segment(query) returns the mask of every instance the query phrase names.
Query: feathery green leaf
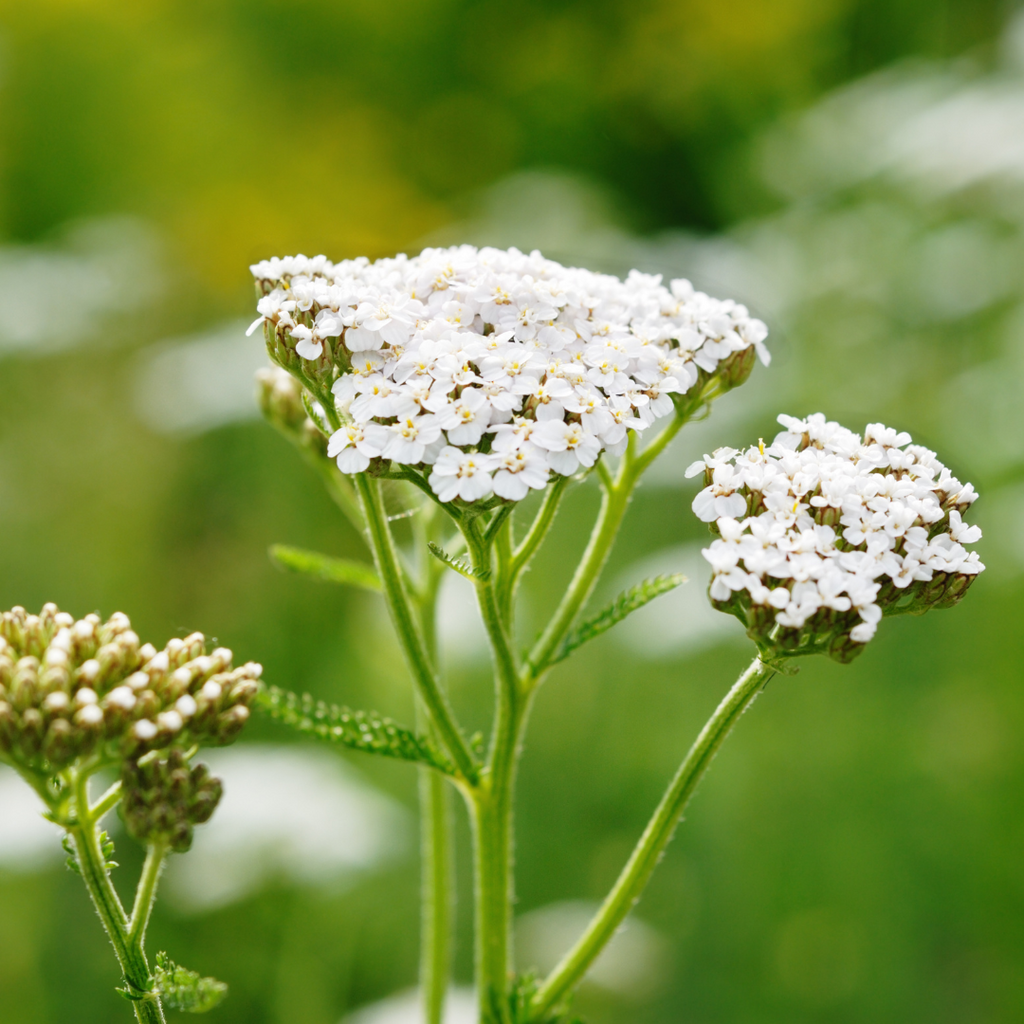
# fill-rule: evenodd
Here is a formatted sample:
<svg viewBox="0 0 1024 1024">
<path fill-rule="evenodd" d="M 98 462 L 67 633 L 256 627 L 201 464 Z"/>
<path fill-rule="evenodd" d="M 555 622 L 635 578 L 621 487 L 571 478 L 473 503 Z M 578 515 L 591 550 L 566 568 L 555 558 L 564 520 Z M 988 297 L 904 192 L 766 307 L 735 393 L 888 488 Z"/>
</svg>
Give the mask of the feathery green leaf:
<svg viewBox="0 0 1024 1024">
<path fill-rule="evenodd" d="M 355 750 L 428 765 L 447 774 L 453 774 L 454 768 L 444 755 L 427 739 L 379 715 L 315 701 L 308 694 L 300 695 L 275 687 L 266 687 L 257 696 L 254 704 L 273 719 L 298 731 L 328 742 L 338 743 Z"/>
<path fill-rule="evenodd" d="M 603 633 L 658 596 L 674 589 L 686 580 L 685 574 L 660 575 L 643 581 L 618 595 L 613 602 L 595 616 L 583 622 L 569 633 L 556 654 L 551 660 L 551 665 L 562 661 L 573 651 L 590 640 Z"/>
<path fill-rule="evenodd" d="M 377 592 L 381 591 L 381 584 L 378 576 L 372 567 L 360 562 L 332 557 L 308 550 L 278 544 L 270 546 L 269 553 L 271 561 L 281 569 L 312 576 L 324 581 L 360 587 Z"/>
<path fill-rule="evenodd" d="M 454 571 L 468 579 L 479 579 L 485 581 L 490 578 L 491 572 L 486 569 L 478 569 L 472 566 L 468 561 L 456 558 L 448 554 L 438 545 L 432 541 L 427 543 L 430 552 L 438 559 Z"/>
<path fill-rule="evenodd" d="M 175 964 L 163 951 L 157 955 L 153 978 L 152 991 L 161 998 L 166 1007 L 188 1013 L 204 1013 L 218 1005 L 228 993 L 227 985 L 211 977 L 202 977 L 197 973 Z"/>
</svg>

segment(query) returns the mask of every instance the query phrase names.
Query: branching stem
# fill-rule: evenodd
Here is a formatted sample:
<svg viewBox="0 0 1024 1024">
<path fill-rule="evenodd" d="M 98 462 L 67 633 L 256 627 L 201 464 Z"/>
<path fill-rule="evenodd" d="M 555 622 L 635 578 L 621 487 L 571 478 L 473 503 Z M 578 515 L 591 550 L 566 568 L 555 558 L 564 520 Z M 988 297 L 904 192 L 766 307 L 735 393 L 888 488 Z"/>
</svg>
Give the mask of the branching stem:
<svg viewBox="0 0 1024 1024">
<path fill-rule="evenodd" d="M 159 865 L 152 870 L 149 855 L 140 882 L 135 905 L 141 927 L 139 933 L 135 935 L 111 881 L 98 830 L 98 818 L 91 813 L 88 794 L 88 778 L 81 774 L 72 780 L 76 809 L 76 819 L 69 829 L 74 839 L 78 862 L 87 890 L 115 951 L 139 1024 L 166 1024 L 159 998 L 149 991 L 151 978 L 142 943 L 142 936 L 155 893 L 155 876 L 148 885 L 146 876 L 159 871 Z"/>
<path fill-rule="evenodd" d="M 482 1021 L 506 1024 L 508 1011 L 507 994 L 511 963 L 511 925 L 514 902 L 513 859 L 513 808 L 515 779 L 522 733 L 529 707 L 529 697 L 519 686 L 519 671 L 509 635 L 509 613 L 502 608 L 494 575 L 490 571 L 475 580 L 478 603 L 490 643 L 495 675 L 495 709 L 490 750 L 480 786 L 475 790 L 470 804 L 474 833 L 476 913 L 476 981 Z M 492 542 L 502 535 L 495 531 L 485 532 L 472 520 L 462 528 L 475 569 L 490 570 Z M 508 566 L 499 547 L 497 580 L 503 582 Z"/>
<path fill-rule="evenodd" d="M 136 894 L 129 926 L 128 940 L 134 949 L 142 950 L 146 931 L 155 901 L 158 882 L 163 868 L 167 849 L 163 843 L 150 843 L 147 848 L 147 853 Z"/>
<path fill-rule="evenodd" d="M 355 478 L 378 572 L 393 622 L 423 704 L 440 739 L 459 771 L 467 782 L 475 783 L 478 773 L 478 765 L 460 730 L 428 656 L 420 629 L 410 604 L 392 535 L 383 505 L 378 482 L 361 473 Z"/>
<path fill-rule="evenodd" d="M 616 883 L 584 933 L 538 990 L 531 1005 L 531 1020 L 541 1019 L 571 993 L 640 897 L 674 832 L 682 813 L 721 745 L 739 718 L 775 672 L 756 658 L 724 698 L 704 727 L 680 766 Z"/>
</svg>

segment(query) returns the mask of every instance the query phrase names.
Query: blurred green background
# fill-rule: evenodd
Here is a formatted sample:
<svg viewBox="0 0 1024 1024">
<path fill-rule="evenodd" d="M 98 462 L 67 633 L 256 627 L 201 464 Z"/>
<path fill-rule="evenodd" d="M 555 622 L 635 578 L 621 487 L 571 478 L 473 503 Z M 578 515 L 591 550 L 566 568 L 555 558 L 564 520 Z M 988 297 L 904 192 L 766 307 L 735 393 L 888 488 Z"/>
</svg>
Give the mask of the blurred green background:
<svg viewBox="0 0 1024 1024">
<path fill-rule="evenodd" d="M 811 1022 L 1002 1024 L 1024 1020 L 1024 638 L 1024 22 L 997 0 L 648 0 L 503 4 L 482 0 L 202 0 L 40 0 L 0 3 L 0 607 L 56 601 L 75 614 L 123 609 L 153 642 L 198 628 L 265 666 L 268 681 L 410 720 L 410 694 L 382 606 L 363 595 L 278 574 L 265 557 L 272 541 L 359 557 L 362 544 L 286 444 L 254 416 L 251 379 L 264 357 L 241 333 L 253 313 L 248 263 L 275 254 L 379 255 L 457 241 L 517 246 L 619 274 L 637 265 L 746 302 L 769 323 L 774 362 L 678 441 L 637 496 L 604 589 L 663 568 L 688 568 L 693 580 L 556 671 L 539 698 L 522 772 L 518 858 L 523 957 L 545 963 L 611 883 L 682 752 L 750 652 L 725 619 L 704 607 L 700 526 L 681 469 L 706 449 L 772 435 L 775 414 L 823 411 L 855 428 L 877 419 L 910 431 L 979 488 L 985 574 L 958 610 L 891 622 L 850 669 L 821 661 L 773 682 L 714 765 L 620 947 L 580 996 L 579 1009 L 591 1023 L 792 1024 Z M 416 984 L 415 775 L 404 767 L 303 749 L 260 721 L 224 762 L 226 823 L 171 868 L 149 946 L 230 983 L 222 1024 L 335 1024 L 361 1006 L 365 1023 L 413 1020 L 388 998 Z M 126 1021 L 114 960 L 80 886 L 9 774 L 0 775 L 0 1020 L 5 1024 Z M 488 674 L 464 591 L 454 584 L 444 597 L 442 630 L 457 703 L 472 724 L 486 721 Z M 575 492 L 526 587 L 528 624 L 555 601 L 589 527 L 597 492 Z M 470 981 L 468 838 L 460 814 L 459 983 Z M 138 869 L 140 853 L 119 837 L 120 885 Z M 306 789 L 289 801 L 275 777 Z"/>
</svg>

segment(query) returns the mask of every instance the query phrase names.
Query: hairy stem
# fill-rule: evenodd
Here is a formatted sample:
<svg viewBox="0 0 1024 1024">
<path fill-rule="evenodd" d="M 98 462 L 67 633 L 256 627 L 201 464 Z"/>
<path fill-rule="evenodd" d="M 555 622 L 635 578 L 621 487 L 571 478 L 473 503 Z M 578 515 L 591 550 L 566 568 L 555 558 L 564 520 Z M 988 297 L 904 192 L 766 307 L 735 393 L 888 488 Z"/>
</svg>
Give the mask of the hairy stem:
<svg viewBox="0 0 1024 1024">
<path fill-rule="evenodd" d="M 495 581 L 489 574 L 475 579 L 478 602 L 490 644 L 495 674 L 495 709 L 490 751 L 483 777 L 471 806 L 474 828 L 476 911 L 476 980 L 482 1020 L 505 1024 L 509 1013 L 507 996 L 511 965 L 511 928 L 514 899 L 514 831 L 513 812 L 515 779 L 522 731 L 530 698 L 520 689 L 518 669 L 509 636 L 509 613 L 502 610 Z M 473 520 L 463 526 L 474 568 L 485 570 L 491 569 L 491 544 L 497 533 L 484 534 Z"/>
<path fill-rule="evenodd" d="M 559 476 L 547 487 L 541 506 L 523 541 L 517 546 L 512 554 L 507 580 L 503 587 L 501 596 L 503 607 L 510 607 L 520 578 L 546 537 L 569 482 L 570 478 Z"/>
<path fill-rule="evenodd" d="M 111 881 L 101 847 L 97 819 L 90 814 L 87 777 L 78 777 L 73 781 L 78 821 L 70 828 L 75 844 L 79 867 L 89 895 L 113 946 L 132 1000 L 137 1020 L 142 1024 L 166 1024 L 159 998 L 149 992 L 150 972 L 141 944 L 131 941 L 129 922 Z"/>
<path fill-rule="evenodd" d="M 451 971 L 454 898 L 454 857 L 450 800 L 447 784 L 441 775 L 432 769 L 420 768 L 421 861 L 421 935 L 420 976 L 421 994 L 426 1024 L 443 1024 L 444 1008 Z"/>
<path fill-rule="evenodd" d="M 586 549 L 569 586 L 548 626 L 529 654 L 522 683 L 529 689 L 540 681 L 559 647 L 595 588 L 615 540 L 635 488 L 642 474 L 673 439 L 692 414 L 693 410 L 677 415 L 645 449 L 638 453 L 636 435 L 632 433 L 614 480 L 602 459 L 597 466 L 603 490 L 602 505 Z"/>
<path fill-rule="evenodd" d="M 446 782 L 436 771 L 422 766 L 419 771 L 421 861 L 421 915 L 419 980 L 425 1024 L 442 1024 L 452 965 L 455 885 L 453 826 L 450 796 Z M 438 665 L 436 608 L 440 582 L 446 568 L 429 554 L 427 547 L 436 508 L 431 506 L 422 510 L 413 522 L 413 532 L 420 558 L 420 580 L 415 599 L 427 654 L 432 664 Z M 417 700 L 417 717 L 419 726 L 436 740 L 436 730 L 432 728 L 422 701 Z"/>
<path fill-rule="evenodd" d="M 634 467 L 634 442 L 631 434 L 630 442 L 613 485 L 604 487 L 600 511 L 586 549 L 569 586 L 546 629 L 529 654 L 525 670 L 524 684 L 529 687 L 537 683 L 584 605 L 592 593 L 607 559 L 630 501 L 637 477 Z"/>
<path fill-rule="evenodd" d="M 680 817 L 719 748 L 739 718 L 775 672 L 756 657 L 724 698 L 704 727 L 680 766 L 616 883 L 584 933 L 538 990 L 531 1005 L 531 1019 L 538 1019 L 560 1003 L 580 981 L 640 897 L 674 832 Z"/>
<path fill-rule="evenodd" d="M 143 869 L 137 889 L 129 926 L 128 941 L 134 947 L 141 950 L 156 896 L 156 890 L 164 864 L 167 848 L 161 843 L 150 843 L 148 847 Z"/>
<path fill-rule="evenodd" d="M 432 665 L 408 598 L 392 535 L 387 521 L 378 482 L 358 473 L 355 478 L 378 571 L 391 617 L 411 671 L 421 700 L 441 741 L 464 778 L 471 783 L 477 781 L 478 765 L 458 726 Z"/>
<path fill-rule="evenodd" d="M 122 785 L 119 779 L 108 788 L 108 789 L 100 798 L 89 810 L 89 815 L 95 822 L 99 823 L 104 816 L 120 801 Z"/>
</svg>

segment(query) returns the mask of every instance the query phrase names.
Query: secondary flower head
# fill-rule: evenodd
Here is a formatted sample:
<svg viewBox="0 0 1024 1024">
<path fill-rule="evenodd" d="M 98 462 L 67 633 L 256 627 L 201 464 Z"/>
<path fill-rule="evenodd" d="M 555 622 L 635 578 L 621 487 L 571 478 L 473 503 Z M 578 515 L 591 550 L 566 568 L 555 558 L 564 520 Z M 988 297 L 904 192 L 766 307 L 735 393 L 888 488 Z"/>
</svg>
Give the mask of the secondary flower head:
<svg viewBox="0 0 1024 1024">
<path fill-rule="evenodd" d="M 462 246 L 372 262 L 362 258 L 333 264 L 323 256 L 275 258 L 252 266 L 260 297 L 253 331 L 262 324 L 272 358 L 302 381 L 316 381 L 344 423 L 331 439 L 330 452 L 344 473 L 364 472 L 376 458 L 421 471 L 441 500 L 479 501 L 494 495 L 513 501 L 547 485 L 552 472 L 566 476 L 593 465 L 603 450 L 620 455 L 631 431 L 638 432 L 672 412 L 680 400 L 735 386 L 749 375 L 755 353 L 767 364 L 766 327 L 737 303 L 711 298 L 680 279 L 663 286 L 661 278 L 633 271 L 624 279 L 560 265 L 535 253 Z"/>
<path fill-rule="evenodd" d="M 761 649 L 786 654 L 824 652 L 841 661 L 850 661 L 874 635 L 882 616 L 953 606 L 985 566 L 963 546 L 981 539 L 980 528 L 964 523 L 962 516 L 978 496 L 971 485 L 959 482 L 931 451 L 911 443 L 910 434 L 870 423 L 862 437 L 817 413 L 803 420 L 783 415 L 778 420 L 785 428 L 768 448 L 762 443 L 745 451 L 723 448 L 688 467 L 687 477 L 703 473 L 706 485 L 693 500 L 693 512 L 719 535 L 703 553 L 713 570 L 709 593 L 715 607 L 738 616 Z"/>
<path fill-rule="evenodd" d="M 35 777 L 52 778 L 81 758 L 95 757 L 114 764 L 135 761 L 150 752 L 231 742 L 246 722 L 262 668 L 253 662 L 233 669 L 231 651 L 221 647 L 205 653 L 205 638 L 198 633 L 170 641 L 162 651 L 141 642 L 124 613 L 116 613 L 104 623 L 94 614 L 77 620 L 48 603 L 37 616 L 18 606 L 0 616 L 0 759 Z"/>
</svg>

